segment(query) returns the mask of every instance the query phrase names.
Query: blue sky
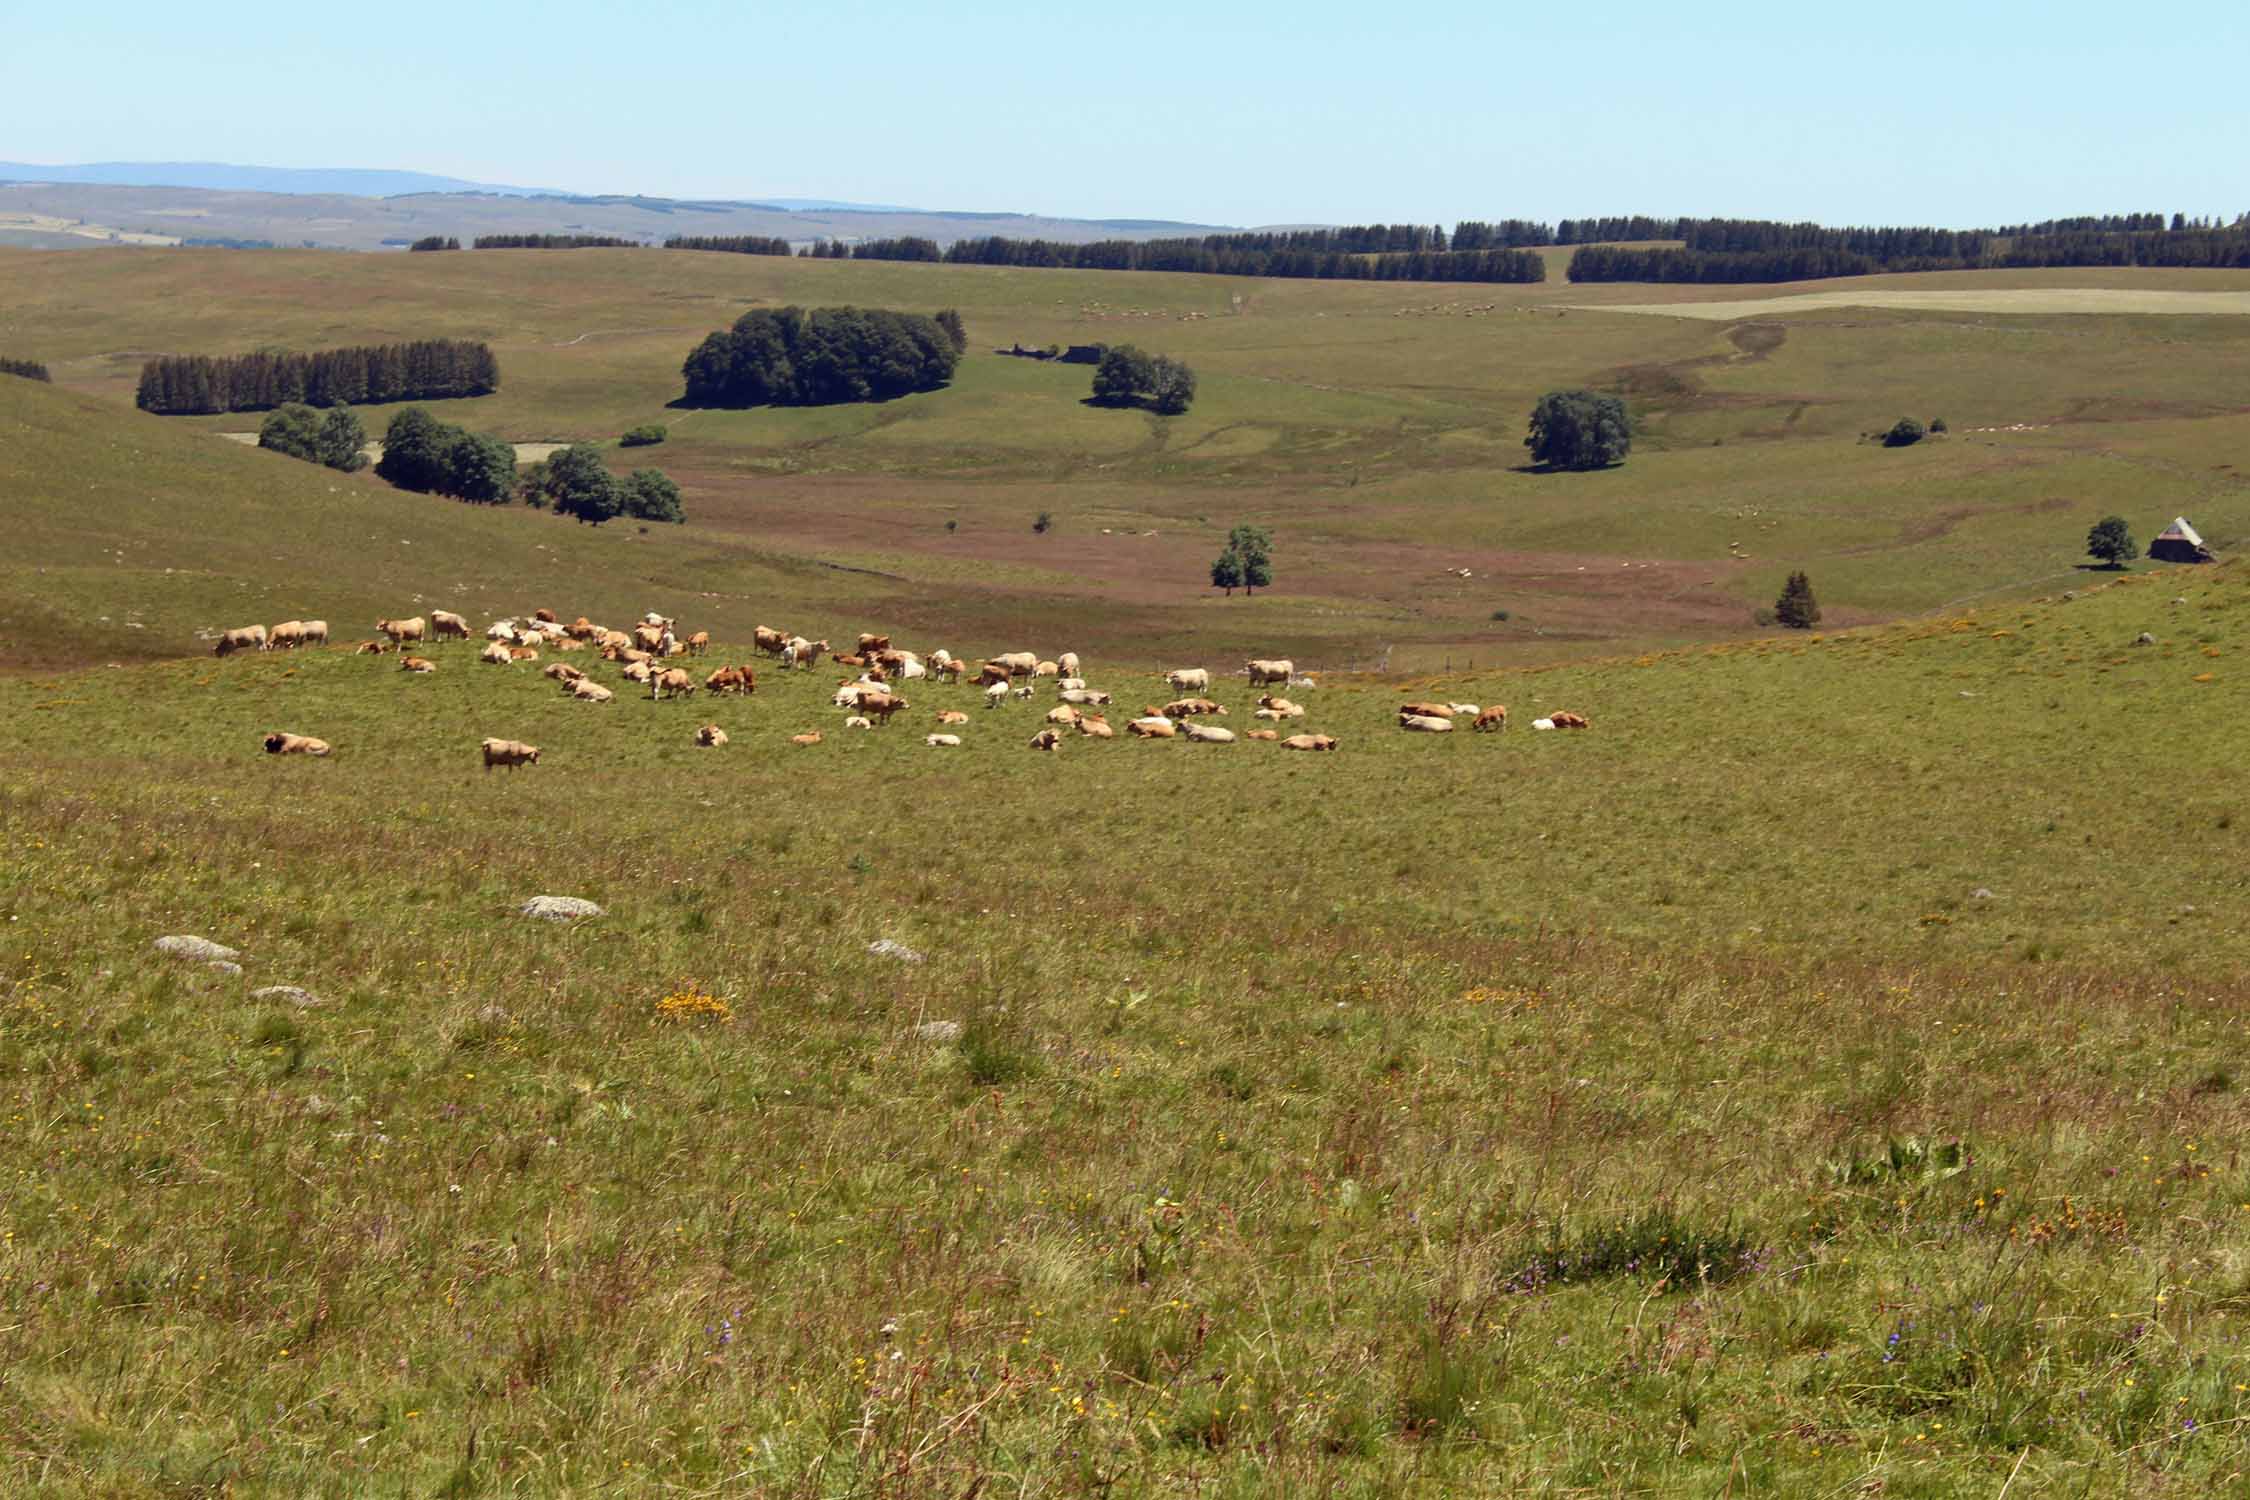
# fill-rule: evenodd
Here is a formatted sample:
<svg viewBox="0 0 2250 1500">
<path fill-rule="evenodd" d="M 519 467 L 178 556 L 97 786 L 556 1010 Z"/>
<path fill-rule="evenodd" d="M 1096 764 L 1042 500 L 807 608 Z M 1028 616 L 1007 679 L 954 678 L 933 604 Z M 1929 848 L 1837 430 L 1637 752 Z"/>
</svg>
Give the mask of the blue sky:
<svg viewBox="0 0 2250 1500">
<path fill-rule="evenodd" d="M 0 158 L 49 163 L 153 159 L 417 169 L 488 181 L 678 196 L 816 196 L 932 207 L 1265 223 L 1689 213 L 1960 225 L 2138 208 L 2231 216 L 2250 208 L 2250 114 L 2240 106 L 2250 5 L 2184 0 L 2147 9 L 2063 3 L 1884 7 L 1424 0 L 1419 4 L 1132 3 L 746 4 L 393 0 L 373 7 L 111 1 L 83 7 L 0 0 Z"/>
</svg>

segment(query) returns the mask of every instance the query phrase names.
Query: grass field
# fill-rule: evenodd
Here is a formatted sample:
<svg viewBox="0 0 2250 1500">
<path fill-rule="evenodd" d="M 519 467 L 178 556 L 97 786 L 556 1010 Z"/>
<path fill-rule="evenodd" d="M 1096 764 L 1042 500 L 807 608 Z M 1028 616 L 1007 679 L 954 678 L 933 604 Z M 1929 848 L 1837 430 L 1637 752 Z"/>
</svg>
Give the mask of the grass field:
<svg viewBox="0 0 2250 1500">
<path fill-rule="evenodd" d="M 683 482 L 700 546 L 894 574 L 908 596 L 951 592 L 965 574 L 985 580 L 974 622 L 997 629 L 1083 598 L 1124 609 L 1115 640 L 1198 641 L 1253 633 L 1332 667 L 1550 660 L 1595 642 L 1626 650 L 1742 635 L 1792 567 L 1809 569 L 1835 621 L 1866 622 L 2004 590 L 2063 586 L 2093 518 L 2124 512 L 2144 537 L 2183 512 L 2223 549 L 2250 528 L 2237 461 L 2250 429 L 2240 395 L 2250 321 L 2231 317 L 2055 312 L 2056 306 L 2239 302 L 2250 273 L 2070 271 L 1883 277 L 1807 285 L 1716 322 L 1591 310 L 1740 304 L 1743 288 L 1422 287 L 646 253 L 385 257 L 129 249 L 97 257 L 0 252 L 0 344 L 50 363 L 64 388 L 122 408 L 146 354 L 446 335 L 492 340 L 504 365 L 500 394 L 434 409 L 519 442 L 610 439 L 636 422 L 666 421 L 673 440 L 628 460 L 659 463 Z M 670 410 L 685 350 L 749 306 L 786 301 L 961 308 L 974 346 L 950 389 L 877 406 L 738 413 Z M 1585 382 L 1625 393 L 1641 428 L 1633 460 L 1600 476 L 1540 475 L 1523 470 L 1523 417 L 1542 390 Z M 1201 376 L 1197 406 L 1173 420 L 1085 407 L 1085 370 L 996 356 L 990 347 L 1132 340 L 1190 360 Z M 1228 526 L 1269 524 L 1281 544 L 1275 619 L 1209 609 L 1204 572 Z M 1860 442 L 1905 414 L 1946 418 L 1954 437 L 1901 453 Z M 123 420 L 119 431 L 238 432 L 238 416 Z M 1904 296 L 1972 298 L 1952 311 L 1817 305 Z M 2037 315 L 1985 310 L 2028 296 Z"/>
<path fill-rule="evenodd" d="M 2246 565 L 2085 573 L 2072 553 L 2099 510 L 2236 528 L 2241 319 L 1829 311 L 1736 324 L 1564 310 L 1567 286 L 1509 290 L 1490 313 L 1400 314 L 1458 291 L 724 261 L 730 257 L 511 257 L 515 286 L 452 257 L 0 255 L 0 349 L 49 359 L 59 387 L 0 379 L 0 641 L 0 1172 L 0 1490 L 73 1497 L 456 1495 L 2204 1495 L 2250 1474 L 2250 1165 L 2244 1162 Z M 754 623 L 962 652 L 1075 650 L 1124 711 L 1167 696 L 1155 669 L 1285 651 L 1327 669 L 1294 727 L 1341 736 L 1340 753 L 1071 739 L 1055 757 L 1024 748 L 1046 709 L 918 682 L 898 724 L 842 731 L 832 673 L 769 670 L 750 699 L 582 704 L 451 643 L 428 678 L 338 651 L 211 659 L 213 628 L 318 615 L 349 641 L 382 616 L 453 607 L 479 623 L 539 606 L 616 622 L 657 607 L 740 661 Z M 502 347 L 504 393 L 439 409 L 530 442 L 672 423 L 655 460 L 686 481 L 693 524 L 644 532 L 410 496 L 212 438 L 243 418 L 155 419 L 128 410 L 131 323 L 163 349 L 484 331 Z M 666 413 L 680 339 L 761 294 L 823 300 L 962 306 L 979 343 L 1097 338 L 1136 297 L 1211 317 L 1129 324 L 1197 365 L 1205 395 L 1175 423 L 1084 409 L 1057 368 L 976 356 L 950 390 L 871 411 Z M 1644 435 L 1623 471 L 1537 477 L 1514 467 L 1518 409 L 1566 372 L 1630 392 Z M 1245 600 L 1192 587 L 1230 521 L 1274 523 L 1283 588 Z M 1390 719 L 1403 696 L 1510 704 L 1508 734 L 1404 735 Z M 1812 633 L 1752 638 L 1746 616 L 1794 565 L 1811 569 L 1829 617 Z M 1904 410 L 1949 418 L 1952 438 L 1894 454 L 1855 441 Z M 154 952 L 183 932 L 241 949 L 239 978 Z M 591 898 L 606 915 L 563 927 L 515 915 L 537 893 Z M 481 772 L 484 735 L 540 744 L 536 768 Z M 264 756 L 274 728 L 333 740 L 326 762 Z M 959 705 L 963 747 L 926 747 L 933 709 Z M 1220 677 L 1230 728 L 1253 727 L 1242 678 Z M 1592 719 L 1583 734 L 1526 727 L 1564 707 Z"/>
</svg>

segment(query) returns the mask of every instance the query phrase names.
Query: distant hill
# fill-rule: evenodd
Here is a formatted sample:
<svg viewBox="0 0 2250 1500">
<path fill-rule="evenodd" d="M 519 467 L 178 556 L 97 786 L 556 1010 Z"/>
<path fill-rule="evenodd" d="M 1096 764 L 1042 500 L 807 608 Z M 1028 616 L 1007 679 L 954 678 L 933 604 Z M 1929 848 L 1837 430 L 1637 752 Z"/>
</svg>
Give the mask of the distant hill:
<svg viewBox="0 0 2250 1500">
<path fill-rule="evenodd" d="M 819 206 L 818 200 L 747 201 L 553 193 L 471 184 L 425 174 L 361 171 L 326 173 L 257 168 L 181 167 L 178 171 L 288 178 L 297 185 L 278 190 L 230 183 L 180 186 L 130 183 L 119 177 L 77 180 L 28 179 L 24 173 L 158 173 L 162 164 L 115 164 L 78 168 L 37 168 L 0 162 L 0 246 L 43 248 L 172 243 L 364 250 L 402 248 L 420 237 L 516 234 L 594 234 L 656 244 L 671 236 L 772 236 L 803 244 L 914 235 L 948 245 L 960 239 L 996 235 L 1071 243 L 1205 233 L 1230 228 L 1155 219 L 1077 220 L 1028 214 L 916 210 L 875 205 Z M 346 186 L 314 187 L 314 181 L 349 180 Z"/>
<path fill-rule="evenodd" d="M 475 192 L 514 196 L 559 194 L 560 190 L 490 184 L 413 171 L 347 168 L 302 169 L 200 162 L 114 162 L 71 165 L 45 165 L 0 161 L 0 181 L 89 185 L 187 188 L 211 190 L 295 194 L 342 194 L 373 197 L 432 192 Z"/>
</svg>

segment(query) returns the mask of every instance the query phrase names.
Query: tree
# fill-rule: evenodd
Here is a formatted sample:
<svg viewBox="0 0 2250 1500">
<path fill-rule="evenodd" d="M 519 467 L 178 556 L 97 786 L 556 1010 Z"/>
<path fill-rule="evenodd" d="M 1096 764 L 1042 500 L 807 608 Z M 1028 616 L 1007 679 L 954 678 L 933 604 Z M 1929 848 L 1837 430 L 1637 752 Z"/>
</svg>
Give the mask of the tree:
<svg viewBox="0 0 2250 1500">
<path fill-rule="evenodd" d="M 320 462 L 320 418 L 311 408 L 300 404 L 289 404 L 272 411 L 261 424 L 258 441 L 259 448 L 280 452 L 301 460 Z"/>
<path fill-rule="evenodd" d="M 1821 619 L 1821 611 L 1806 574 L 1797 570 L 1788 576 L 1783 590 L 1777 600 L 1773 612 L 1776 623 L 1788 628 L 1809 629 Z"/>
<path fill-rule="evenodd" d="M 655 445 L 665 442 L 668 436 L 668 430 L 663 424 L 640 424 L 629 429 L 620 437 L 620 447 L 627 447 Z"/>
<path fill-rule="evenodd" d="M 679 486 L 662 472 L 651 467 L 633 471 L 621 485 L 621 503 L 625 514 L 636 519 L 684 525 L 685 517 Z"/>
<path fill-rule="evenodd" d="M 1242 586 L 1244 582 L 1244 568 L 1240 555 L 1230 548 L 1219 555 L 1212 563 L 1210 573 L 1212 586 L 1223 588 L 1230 598 L 1234 588 Z"/>
<path fill-rule="evenodd" d="M 1554 469 L 1586 471 L 1622 464 L 1629 452 L 1631 440 L 1630 419 L 1622 399 L 1587 389 L 1553 390 L 1542 396 L 1532 412 L 1525 444 L 1535 463 Z"/>
<path fill-rule="evenodd" d="M 1187 411 L 1195 395 L 1196 383 L 1192 370 L 1184 364 L 1164 357 L 1158 357 L 1155 362 L 1154 376 L 1150 393 L 1152 406 L 1159 414 L 1178 415 Z"/>
<path fill-rule="evenodd" d="M 1043 510 L 1036 515 L 1032 528 L 1035 533 L 1043 535 L 1053 527 L 1053 518 L 1051 512 Z"/>
<path fill-rule="evenodd" d="M 2112 569 L 2122 569 L 2125 563 L 2139 556 L 2140 549 L 2123 517 L 2112 515 L 2099 520 L 2089 531 L 2086 551 Z"/>
<path fill-rule="evenodd" d="M 1160 414 L 1175 415 L 1185 412 L 1194 398 L 1196 383 L 1192 370 L 1186 364 L 1161 356 L 1152 356 L 1132 345 L 1120 345 L 1104 350 L 1093 379 L 1091 396 L 1096 404 L 1118 406 L 1145 404 Z"/>
<path fill-rule="evenodd" d="M 490 435 L 475 434 L 453 427 L 445 449 L 443 481 L 439 491 L 478 504 L 508 504 L 513 497 L 516 483 L 516 463 L 513 445 Z"/>
<path fill-rule="evenodd" d="M 1904 416 L 1885 433 L 1882 440 L 1885 447 L 1899 447 L 1910 446 L 1923 440 L 1928 431 L 1920 420 Z"/>
<path fill-rule="evenodd" d="M 950 308 L 942 310 L 935 315 L 935 320 L 953 345 L 957 353 L 965 352 L 967 345 L 967 333 L 959 311 Z"/>
<path fill-rule="evenodd" d="M 376 466 L 376 474 L 396 487 L 427 493 L 440 488 L 444 477 L 448 429 L 424 409 L 412 406 L 396 414 L 387 428 L 381 457 Z"/>
<path fill-rule="evenodd" d="M 347 408 L 339 406 L 330 410 L 321 420 L 315 440 L 318 461 L 342 472 L 356 472 L 369 462 L 362 450 L 368 441 L 359 416 Z"/>
<path fill-rule="evenodd" d="M 1256 587 L 1270 586 L 1272 582 L 1271 560 L 1273 544 L 1270 529 L 1248 524 L 1239 524 L 1230 531 L 1226 551 L 1238 560 L 1241 572 L 1241 582 L 1247 593 L 1254 594 Z"/>
<path fill-rule="evenodd" d="M 706 406 L 811 405 L 885 399 L 942 386 L 952 377 L 961 353 L 947 329 L 932 317 L 877 309 L 788 307 L 748 311 L 728 329 L 711 334 L 691 352 L 682 366 L 688 404 Z"/>
<path fill-rule="evenodd" d="M 572 516 L 582 524 L 600 525 L 620 514 L 624 503 L 621 488 L 593 446 L 580 444 L 561 449 L 547 459 L 546 487 L 550 503 L 557 514 Z"/>
</svg>

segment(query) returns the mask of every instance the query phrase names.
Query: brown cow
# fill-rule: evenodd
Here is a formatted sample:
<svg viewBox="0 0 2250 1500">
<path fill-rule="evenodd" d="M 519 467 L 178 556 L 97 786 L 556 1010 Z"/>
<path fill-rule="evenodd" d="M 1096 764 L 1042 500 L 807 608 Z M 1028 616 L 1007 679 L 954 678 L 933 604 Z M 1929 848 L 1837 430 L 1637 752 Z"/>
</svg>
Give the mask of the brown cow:
<svg viewBox="0 0 2250 1500">
<path fill-rule="evenodd" d="M 397 644 L 422 641 L 426 634 L 426 623 L 421 616 L 400 620 L 377 620 L 375 628 Z"/>
<path fill-rule="evenodd" d="M 949 659 L 943 662 L 935 663 L 933 669 L 938 674 L 958 682 L 963 676 L 965 669 L 965 663 L 958 659 Z"/>
<path fill-rule="evenodd" d="M 1038 750 L 1050 752 L 1058 751 L 1061 743 L 1061 735 L 1057 729 L 1051 727 L 1042 730 L 1030 740 L 1029 747 Z"/>
<path fill-rule="evenodd" d="M 1582 715 L 1569 711 L 1558 711 L 1548 716 L 1557 729 L 1585 729 L 1589 727 L 1589 721 Z"/>
<path fill-rule="evenodd" d="M 585 675 L 581 670 L 567 663 L 554 662 L 542 669 L 542 676 L 566 684 L 584 679 Z"/>
<path fill-rule="evenodd" d="M 1475 731 L 1505 731 L 1508 726 L 1508 708 L 1504 705 L 1493 705 L 1484 708 L 1476 715 L 1472 727 Z"/>
<path fill-rule="evenodd" d="M 413 673 L 432 673 L 437 670 L 435 663 L 427 659 L 409 655 L 402 658 L 401 671 Z"/>
<path fill-rule="evenodd" d="M 263 623 L 251 626 L 227 629 L 221 633 L 214 647 L 214 656 L 225 657 L 239 650 L 263 650 L 266 643 L 266 629 Z"/>
<path fill-rule="evenodd" d="M 696 690 L 696 685 L 689 673 L 681 669 L 671 668 L 652 674 L 650 681 L 652 700 L 662 700 L 666 695 L 692 697 Z"/>
<path fill-rule="evenodd" d="M 286 732 L 273 732 L 264 736 L 262 742 L 267 753 L 276 755 L 299 754 L 317 757 L 328 757 L 331 753 L 331 747 L 328 742 L 314 737 L 302 736 Z"/>
<path fill-rule="evenodd" d="M 697 631 L 688 638 L 685 644 L 687 654 L 700 656 L 708 652 L 711 637 L 707 631 Z"/>
<path fill-rule="evenodd" d="M 1267 741 L 1275 741 L 1279 739 L 1279 731 L 1271 729 L 1245 731 L 1245 738 L 1250 740 Z"/>
<path fill-rule="evenodd" d="M 909 707 L 908 701 L 886 692 L 863 690 L 859 693 L 856 706 L 861 714 L 882 722 L 887 723 L 892 715 Z"/>
<path fill-rule="evenodd" d="M 729 743 L 729 738 L 723 729 L 715 724 L 707 724 L 696 730 L 695 743 L 702 747 L 722 747 Z"/>
<path fill-rule="evenodd" d="M 553 624 L 560 623 L 557 615 L 552 609 L 542 607 L 534 610 L 533 619 L 544 623 Z"/>
<path fill-rule="evenodd" d="M 704 684 L 705 689 L 715 695 L 728 693 L 747 695 L 755 692 L 753 671 L 747 666 L 721 666 L 709 675 Z"/>
<path fill-rule="evenodd" d="M 822 736 L 820 732 L 814 731 L 791 736 L 789 741 L 793 746 L 806 747 L 822 743 Z"/>
<path fill-rule="evenodd" d="M 950 725 L 965 724 L 970 721 L 970 717 L 967 713 L 956 710 L 939 710 L 936 714 L 936 721 L 942 725 Z"/>
<path fill-rule="evenodd" d="M 1127 726 L 1128 732 L 1137 737 L 1146 738 L 1175 738 L 1177 734 L 1176 726 L 1168 719 L 1160 716 L 1150 716 L 1130 721 Z"/>
<path fill-rule="evenodd" d="M 509 646 L 505 649 L 511 661 L 534 661 L 538 659 L 540 654 L 536 648 L 525 646 Z"/>
<path fill-rule="evenodd" d="M 1335 751 L 1338 747 L 1338 741 L 1332 736 L 1313 734 L 1300 734 L 1291 736 L 1280 741 L 1281 748 L 1299 751 Z"/>
<path fill-rule="evenodd" d="M 1114 739 L 1114 731 L 1102 714 L 1083 714 L 1078 721 L 1076 727 L 1082 736 L 1100 739 Z"/>
<path fill-rule="evenodd" d="M 1401 705 L 1397 713 L 1421 717 L 1442 718 L 1450 721 L 1454 716 L 1454 711 L 1450 704 L 1438 702 L 1410 702 Z"/>
<path fill-rule="evenodd" d="M 1225 715 L 1228 711 L 1214 700 L 1207 698 L 1182 698 L 1168 704 L 1160 711 L 1164 717 L 1175 719 L 1188 718 L 1200 715 Z"/>
<path fill-rule="evenodd" d="M 861 653 L 880 653 L 890 649 L 892 643 L 890 635 L 878 635 L 863 632 L 859 634 L 856 649 Z"/>
<path fill-rule="evenodd" d="M 600 628 L 592 624 L 585 616 L 581 615 L 570 626 L 566 627 L 566 634 L 573 639 L 587 640 L 600 634 Z"/>
<path fill-rule="evenodd" d="M 486 738 L 481 745 L 484 768 L 487 773 L 496 766 L 504 766 L 512 770 L 518 766 L 526 764 L 537 764 L 541 753 L 540 748 L 521 742 L 496 738 Z"/>
<path fill-rule="evenodd" d="M 781 654 L 788 642 L 790 636 L 787 632 L 773 629 L 762 625 L 754 627 L 754 651 L 776 656 Z"/>
<path fill-rule="evenodd" d="M 356 643 L 352 649 L 352 654 L 367 654 L 374 655 L 387 654 L 396 650 L 396 647 L 387 641 L 368 639 Z"/>
</svg>

